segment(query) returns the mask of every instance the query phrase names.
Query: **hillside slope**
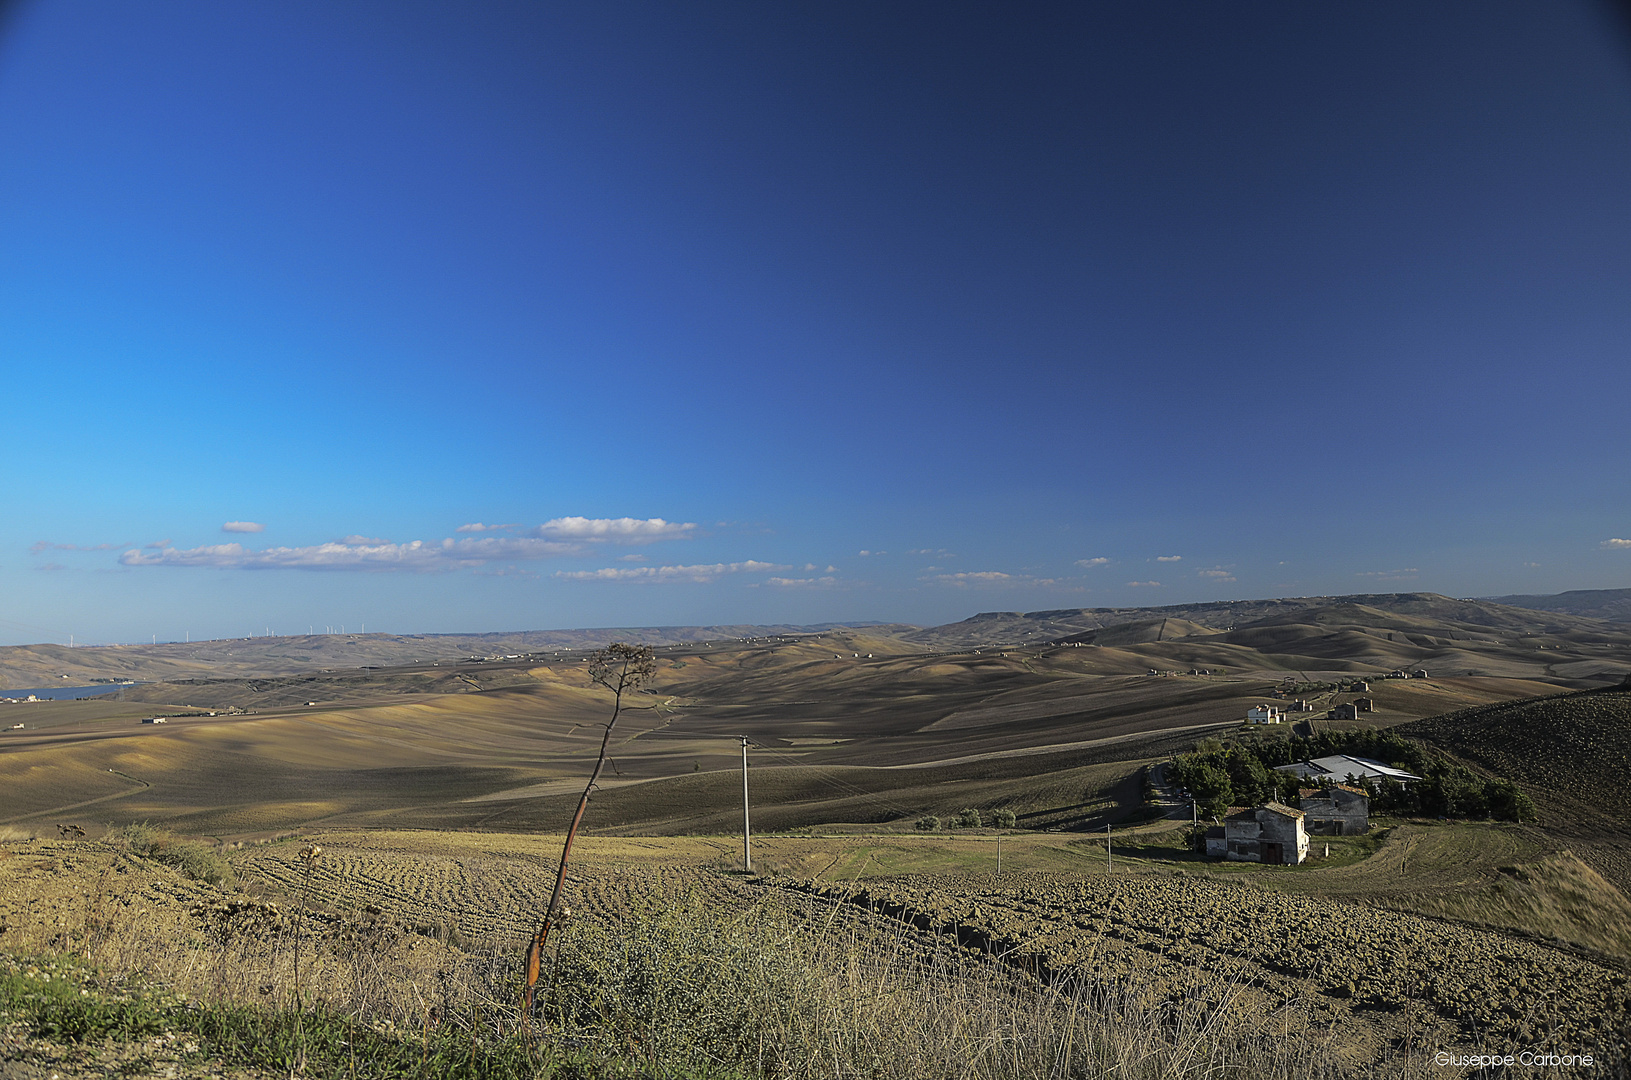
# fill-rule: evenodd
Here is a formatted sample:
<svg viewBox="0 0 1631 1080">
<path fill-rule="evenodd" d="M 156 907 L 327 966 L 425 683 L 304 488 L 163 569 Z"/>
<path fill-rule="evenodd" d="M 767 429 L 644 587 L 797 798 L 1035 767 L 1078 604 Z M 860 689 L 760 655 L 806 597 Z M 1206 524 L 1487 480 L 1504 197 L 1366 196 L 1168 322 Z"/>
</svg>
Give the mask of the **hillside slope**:
<svg viewBox="0 0 1631 1080">
<path fill-rule="evenodd" d="M 1212 631 L 1227 631 L 1286 622 L 1310 622 L 1307 613 L 1326 611 L 1325 620 L 1398 622 L 1399 628 L 1453 627 L 1469 633 L 1484 628 L 1535 634 L 1597 634 L 1621 631 L 1620 627 L 1604 627 L 1600 620 L 1570 613 L 1504 605 L 1493 601 L 1457 599 L 1432 593 L 1395 593 L 1225 601 L 1164 607 L 1055 609 L 1027 612 L 984 612 L 957 623 L 900 632 L 901 639 L 931 648 L 956 648 L 1011 644 L 1033 644 L 1062 639 L 1080 640 L 1083 634 L 1119 626 L 1181 620 Z"/>
<path fill-rule="evenodd" d="M 1585 691 L 1481 706 L 1400 725 L 1399 733 L 1437 746 L 1524 786 L 1537 801 L 1548 829 L 1573 841 L 1587 859 L 1624 889 L 1631 885 L 1631 775 L 1631 684 L 1610 689 Z"/>
<path fill-rule="evenodd" d="M 1551 595 L 1515 595 L 1485 598 L 1490 602 L 1503 605 L 1622 622 L 1631 622 L 1631 589 L 1603 589 L 1599 590 L 1573 590 Z"/>
<path fill-rule="evenodd" d="M 189 642 L 68 647 L 51 643 L 0 647 L 0 690 L 76 685 L 102 681 L 175 682 L 198 679 L 273 677 L 351 669 L 523 654 L 539 656 L 559 651 L 599 648 L 614 641 L 658 645 L 813 633 L 875 623 L 801 625 L 733 625 L 634 627 L 502 632 L 475 634 L 315 634 L 205 640 Z"/>
</svg>

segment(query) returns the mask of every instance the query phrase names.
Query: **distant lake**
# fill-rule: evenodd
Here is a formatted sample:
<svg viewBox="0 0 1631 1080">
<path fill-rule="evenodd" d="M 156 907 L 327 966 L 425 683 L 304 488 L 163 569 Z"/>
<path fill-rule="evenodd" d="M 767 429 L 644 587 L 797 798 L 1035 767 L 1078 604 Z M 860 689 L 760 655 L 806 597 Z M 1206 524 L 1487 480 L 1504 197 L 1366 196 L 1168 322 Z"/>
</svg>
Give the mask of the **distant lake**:
<svg viewBox="0 0 1631 1080">
<path fill-rule="evenodd" d="M 22 699 L 31 695 L 43 700 L 71 700 L 115 693 L 127 687 L 120 684 L 103 684 L 92 686 L 51 687 L 31 689 L 0 689 L 0 697 Z"/>
</svg>

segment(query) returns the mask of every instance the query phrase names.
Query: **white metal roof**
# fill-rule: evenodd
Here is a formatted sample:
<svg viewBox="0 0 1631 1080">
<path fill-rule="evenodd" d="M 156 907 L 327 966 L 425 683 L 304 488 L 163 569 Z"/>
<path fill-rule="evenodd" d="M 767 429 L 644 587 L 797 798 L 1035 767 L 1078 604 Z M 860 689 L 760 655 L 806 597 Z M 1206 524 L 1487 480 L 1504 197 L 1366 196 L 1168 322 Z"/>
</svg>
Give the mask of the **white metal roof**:
<svg viewBox="0 0 1631 1080">
<path fill-rule="evenodd" d="M 1357 778 L 1374 779 L 1385 779 L 1403 782 L 1421 780 L 1421 777 L 1368 758 L 1338 754 L 1278 767 L 1282 771 L 1292 771 L 1309 778 L 1339 782 L 1351 775 Z"/>
</svg>

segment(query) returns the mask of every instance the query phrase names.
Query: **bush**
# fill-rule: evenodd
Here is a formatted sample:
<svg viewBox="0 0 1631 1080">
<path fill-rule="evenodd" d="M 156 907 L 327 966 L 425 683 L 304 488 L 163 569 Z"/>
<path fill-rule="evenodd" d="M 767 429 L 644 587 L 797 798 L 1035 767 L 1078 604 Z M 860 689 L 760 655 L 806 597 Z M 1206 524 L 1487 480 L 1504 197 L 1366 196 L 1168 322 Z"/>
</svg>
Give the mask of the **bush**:
<svg viewBox="0 0 1631 1080">
<path fill-rule="evenodd" d="M 920 831 L 937 831 L 941 826 L 941 819 L 937 816 L 931 815 L 927 815 L 917 820 L 915 824 L 916 829 Z"/>
<path fill-rule="evenodd" d="M 993 813 L 993 823 L 997 828 L 1011 829 L 1016 826 L 1016 816 L 1013 811 L 1006 809 L 999 809 Z"/>
<path fill-rule="evenodd" d="M 203 842 L 183 838 L 147 822 L 135 823 L 110 831 L 105 838 L 109 843 L 123 847 L 131 853 L 172 866 L 190 878 L 223 887 L 235 885 L 235 876 L 231 866 L 214 848 Z"/>
<path fill-rule="evenodd" d="M 976 808 L 964 808 L 958 813 L 957 826 L 965 828 L 980 828 L 983 823 L 981 811 Z"/>
<path fill-rule="evenodd" d="M 694 895 L 677 905 L 660 896 L 644 897 L 616 923 L 596 922 L 570 926 L 547 975 L 541 1010 L 545 1024 L 565 1043 L 616 1052 L 632 1046 L 666 1065 L 704 1066 L 725 1060 L 748 1061 L 770 1054 L 773 1020 L 788 1003 L 809 995 L 817 979 L 787 917 L 763 905 L 739 914 L 722 912 L 705 897 Z"/>
</svg>

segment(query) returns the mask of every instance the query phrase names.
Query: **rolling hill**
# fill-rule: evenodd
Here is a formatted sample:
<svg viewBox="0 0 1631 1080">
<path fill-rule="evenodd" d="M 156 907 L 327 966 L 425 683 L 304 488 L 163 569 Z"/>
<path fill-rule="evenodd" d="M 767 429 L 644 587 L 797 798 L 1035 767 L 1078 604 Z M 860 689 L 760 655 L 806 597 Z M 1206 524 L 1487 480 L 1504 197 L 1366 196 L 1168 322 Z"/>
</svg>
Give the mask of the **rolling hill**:
<svg viewBox="0 0 1631 1080">
<path fill-rule="evenodd" d="M 1621 622 L 1631 622 L 1631 589 L 1608 589 L 1604 590 L 1573 590 L 1551 595 L 1514 595 L 1488 598 L 1489 602 L 1509 606 Z"/>
<path fill-rule="evenodd" d="M 1626 787 L 1631 771 L 1631 683 L 1617 687 L 1545 696 L 1465 709 L 1403 725 L 1398 732 L 1437 747 L 1522 785 L 1540 807 L 1547 825 L 1560 835 L 1571 838 L 1587 861 L 1623 888 L 1631 888 L 1631 788 Z"/>
</svg>

